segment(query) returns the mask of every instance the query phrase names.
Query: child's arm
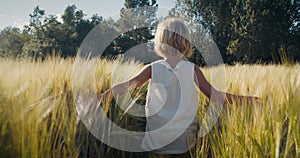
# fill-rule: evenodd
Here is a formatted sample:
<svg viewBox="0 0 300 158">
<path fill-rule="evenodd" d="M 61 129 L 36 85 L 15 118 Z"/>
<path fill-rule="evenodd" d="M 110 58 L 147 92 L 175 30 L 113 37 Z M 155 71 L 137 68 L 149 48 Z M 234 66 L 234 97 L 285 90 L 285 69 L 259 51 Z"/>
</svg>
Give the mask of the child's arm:
<svg viewBox="0 0 300 158">
<path fill-rule="evenodd" d="M 110 95 L 113 94 L 113 96 L 115 96 L 123 94 L 127 91 L 129 87 L 132 88 L 136 88 L 141 86 L 142 85 L 151 78 L 151 65 L 146 65 L 137 75 L 126 81 L 119 83 L 115 85 L 98 96 L 99 101 L 100 100 L 103 98 L 105 98 Z"/>
<path fill-rule="evenodd" d="M 204 95 L 208 97 L 208 98 L 212 98 L 215 101 L 219 102 L 223 102 L 224 100 L 230 103 L 231 104 L 234 102 L 250 101 L 251 102 L 256 101 L 260 102 L 260 98 L 251 96 L 242 96 L 229 93 L 221 92 L 215 89 L 205 78 L 201 70 L 196 66 L 194 66 L 194 68 L 197 79 L 199 89 L 204 93 Z"/>
</svg>

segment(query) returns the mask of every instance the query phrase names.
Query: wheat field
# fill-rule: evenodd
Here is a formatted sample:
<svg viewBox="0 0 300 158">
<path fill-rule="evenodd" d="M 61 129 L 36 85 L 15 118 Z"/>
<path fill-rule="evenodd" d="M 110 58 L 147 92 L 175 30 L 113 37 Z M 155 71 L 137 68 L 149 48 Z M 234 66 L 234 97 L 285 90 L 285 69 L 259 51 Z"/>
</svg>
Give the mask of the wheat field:
<svg viewBox="0 0 300 158">
<path fill-rule="evenodd" d="M 0 157 L 23 157 L 28 158 L 49 157 L 144 157 L 146 153 L 130 153 L 111 148 L 93 137 L 78 118 L 75 106 L 72 90 L 72 80 L 74 60 L 50 57 L 43 61 L 34 61 L 1 59 L 0 68 L 1 77 L 0 82 Z M 208 135 L 198 139 L 195 150 L 198 157 L 300 157 L 300 65 L 295 64 L 291 65 L 245 65 L 225 66 L 227 91 L 232 93 L 244 95 L 254 95 L 262 98 L 262 105 L 252 105 L 247 103 L 228 105 L 224 108 L 218 122 Z M 111 72 L 116 70 L 119 76 L 133 74 L 143 66 L 132 61 L 123 62 L 100 60 L 93 63 L 97 64 L 95 89 L 99 94 L 111 86 Z M 118 121 L 121 127 L 134 128 L 143 130 L 144 120 L 128 116 L 124 118 L 122 113 L 114 106 L 107 112 L 109 116 L 116 120 L 121 116 L 123 117 Z M 200 94 L 199 110 L 198 115 L 200 119 L 209 99 Z M 146 85 L 135 92 L 142 97 L 139 101 L 143 102 L 146 90 Z M 201 68 L 206 76 L 210 81 L 208 68 Z"/>
</svg>

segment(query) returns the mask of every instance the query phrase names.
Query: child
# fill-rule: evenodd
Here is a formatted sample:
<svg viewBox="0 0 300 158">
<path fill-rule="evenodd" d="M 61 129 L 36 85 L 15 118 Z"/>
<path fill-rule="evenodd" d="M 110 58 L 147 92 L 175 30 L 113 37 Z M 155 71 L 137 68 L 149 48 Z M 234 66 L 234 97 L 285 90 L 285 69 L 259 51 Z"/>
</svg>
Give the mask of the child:
<svg viewBox="0 0 300 158">
<path fill-rule="evenodd" d="M 247 100 L 252 100 L 258 98 L 247 96 L 242 96 L 221 92 L 215 89 L 205 78 L 201 70 L 191 62 L 184 59 L 192 54 L 192 46 L 189 40 L 189 33 L 187 28 L 181 20 L 174 18 L 169 18 L 159 23 L 155 36 L 155 50 L 157 54 L 163 58 L 163 60 L 159 60 L 147 65 L 135 76 L 127 81 L 118 84 L 109 89 L 99 96 L 100 99 L 104 98 L 111 94 L 114 96 L 125 93 L 128 89 L 128 85 L 133 88 L 141 86 L 151 78 L 148 89 L 145 108 L 147 123 L 145 136 L 141 145 L 143 149 L 151 152 L 148 157 L 162 157 L 163 155 L 167 157 L 189 157 L 189 150 L 193 147 L 196 134 L 195 119 L 198 103 L 198 87 L 205 96 L 218 102 L 223 102 L 224 99 L 230 103 L 234 101 Z M 194 83 L 199 83 L 196 87 Z"/>
</svg>

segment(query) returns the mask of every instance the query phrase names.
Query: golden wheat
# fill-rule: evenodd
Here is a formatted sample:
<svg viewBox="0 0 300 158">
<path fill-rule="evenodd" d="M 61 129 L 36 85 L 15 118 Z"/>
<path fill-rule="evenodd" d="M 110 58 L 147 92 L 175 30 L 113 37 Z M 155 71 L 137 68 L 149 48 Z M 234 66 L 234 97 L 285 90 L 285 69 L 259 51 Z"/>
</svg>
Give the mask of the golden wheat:
<svg viewBox="0 0 300 158">
<path fill-rule="evenodd" d="M 110 148 L 93 137 L 78 119 L 72 91 L 73 59 L 50 58 L 43 61 L 32 62 L 23 60 L 17 61 L 1 58 L 0 69 L 1 76 L 0 84 L 0 157 L 108 157 L 112 155 L 131 157 L 143 157 L 144 153 L 129 153 Z M 224 108 L 218 123 L 215 127 L 207 136 L 200 138 L 197 144 L 196 152 L 199 157 L 205 157 L 209 155 L 216 157 L 300 157 L 300 65 L 237 65 L 235 66 L 226 66 L 226 85 L 229 92 L 245 95 L 253 95 L 261 97 L 264 105 L 251 105 L 247 103 L 240 105 L 229 105 Z M 93 63 L 97 64 L 95 88 L 98 94 L 111 86 L 112 73 L 118 74 L 115 82 L 124 80 L 138 71 L 143 65 L 131 61 L 123 63 L 101 60 Z M 123 119 L 124 114 L 113 115 L 114 111 L 110 110 L 110 117 L 122 117 L 122 122 L 125 126 L 142 120 L 128 116 Z M 204 110 L 208 100 L 201 93 L 199 105 L 199 111 Z M 209 78 L 209 68 L 203 68 L 205 75 Z M 145 93 L 145 87 L 136 93 Z M 203 113 L 199 112 L 200 119 Z"/>
</svg>

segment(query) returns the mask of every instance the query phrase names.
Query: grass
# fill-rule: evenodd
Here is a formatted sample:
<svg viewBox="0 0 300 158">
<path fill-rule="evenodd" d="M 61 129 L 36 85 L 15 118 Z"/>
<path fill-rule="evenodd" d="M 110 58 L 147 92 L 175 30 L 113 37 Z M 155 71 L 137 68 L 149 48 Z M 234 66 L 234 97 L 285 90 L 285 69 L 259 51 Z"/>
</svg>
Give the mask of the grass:
<svg viewBox="0 0 300 158">
<path fill-rule="evenodd" d="M 102 143 L 92 136 L 79 119 L 76 112 L 72 87 L 73 67 L 74 61 L 70 59 L 50 58 L 43 61 L 31 62 L 23 60 L 17 61 L 6 59 L 1 59 L 0 66 L 0 157 L 28 157 L 32 158 L 39 157 L 143 157 L 145 153 L 130 153 L 111 148 Z M 207 136 L 198 140 L 196 151 L 198 157 L 206 157 L 210 155 L 217 157 L 300 157 L 300 65 L 238 65 L 234 66 L 226 66 L 227 87 L 229 92 L 245 95 L 252 95 L 261 96 L 264 105 L 250 105 L 246 103 L 235 105 L 229 105 L 224 108 L 218 123 Z M 112 71 L 118 74 L 117 81 L 121 81 L 141 68 L 138 63 L 130 62 L 121 63 L 101 60 L 92 64 L 97 64 L 95 88 L 99 94 L 111 86 Z M 133 117 L 125 114 L 112 103 L 112 107 L 107 114 L 123 128 L 142 130 L 145 123 L 144 119 Z M 199 122 L 203 116 L 208 99 L 201 94 L 199 105 Z M 135 94 L 145 96 L 145 86 L 135 92 Z M 209 80 L 209 72 L 207 68 L 202 69 Z M 143 96 L 138 102 L 144 103 Z"/>
</svg>

